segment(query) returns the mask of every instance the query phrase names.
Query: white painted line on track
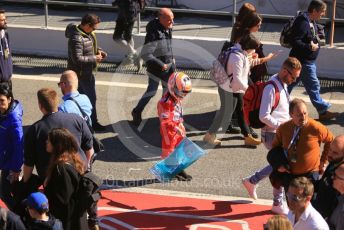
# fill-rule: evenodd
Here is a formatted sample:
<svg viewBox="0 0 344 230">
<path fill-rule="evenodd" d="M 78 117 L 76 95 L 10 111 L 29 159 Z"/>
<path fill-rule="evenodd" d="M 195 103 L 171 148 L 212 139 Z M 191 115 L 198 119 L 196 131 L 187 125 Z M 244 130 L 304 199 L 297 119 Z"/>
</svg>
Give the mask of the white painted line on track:
<svg viewBox="0 0 344 230">
<path fill-rule="evenodd" d="M 107 81 L 96 81 L 96 85 L 107 86 L 117 87 L 130 88 L 138 88 L 145 89 L 147 88 L 147 84 L 134 83 L 123 82 Z M 50 77 L 30 75 L 26 75 L 14 74 L 13 77 L 15 79 L 27 80 L 44 81 L 58 82 L 60 78 L 54 77 Z M 211 94 L 215 95 L 219 93 L 218 92 L 217 89 L 192 88 L 194 93 Z M 344 100 L 337 100 L 327 99 L 331 104 L 344 105 Z M 305 101 L 309 103 L 310 103 L 310 100 L 308 96 L 307 97 L 298 95 L 297 98 L 303 99 Z M 159 90 L 163 90 L 161 86 L 159 86 Z M 296 96 L 292 96 L 293 99 Z"/>
<path fill-rule="evenodd" d="M 240 220 L 230 219 L 218 217 L 213 217 L 201 216 L 189 214 L 184 214 L 169 212 L 168 213 L 162 212 L 156 212 L 152 211 L 127 209 L 112 207 L 98 207 L 98 210 L 122 212 L 129 213 L 133 213 L 158 216 L 172 217 L 188 219 L 196 219 L 205 220 L 211 222 L 231 222 L 241 224 L 243 229 L 250 229 L 248 228 L 248 224 L 246 221 Z"/>
</svg>

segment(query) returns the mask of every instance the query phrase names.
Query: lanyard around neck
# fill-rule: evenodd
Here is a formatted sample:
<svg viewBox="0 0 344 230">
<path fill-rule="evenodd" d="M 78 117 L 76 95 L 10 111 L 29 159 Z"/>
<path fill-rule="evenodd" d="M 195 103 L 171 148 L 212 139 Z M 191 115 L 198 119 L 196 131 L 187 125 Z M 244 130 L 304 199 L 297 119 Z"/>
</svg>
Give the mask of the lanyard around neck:
<svg viewBox="0 0 344 230">
<path fill-rule="evenodd" d="M 299 139 L 301 127 L 295 127 L 294 129 L 294 133 L 292 138 L 288 146 L 288 150 L 290 149 L 293 144 L 295 144 L 295 146 L 296 146 L 298 139 Z"/>
</svg>

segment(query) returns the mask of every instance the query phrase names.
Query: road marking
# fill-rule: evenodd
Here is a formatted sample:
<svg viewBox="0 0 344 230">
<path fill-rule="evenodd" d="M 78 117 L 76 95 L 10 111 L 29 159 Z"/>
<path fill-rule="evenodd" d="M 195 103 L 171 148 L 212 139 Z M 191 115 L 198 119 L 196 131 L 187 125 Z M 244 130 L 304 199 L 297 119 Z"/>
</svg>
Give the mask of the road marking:
<svg viewBox="0 0 344 230">
<path fill-rule="evenodd" d="M 191 219 L 195 219 L 206 220 L 210 222 L 221 222 L 236 223 L 241 224 L 243 229 L 248 230 L 249 228 L 248 224 L 246 221 L 240 220 L 233 220 L 224 218 L 216 217 L 199 216 L 190 214 L 170 213 L 147 211 L 139 210 L 127 209 L 112 207 L 98 207 L 98 210 L 111 211 L 129 213 L 135 213 L 148 215 L 161 216 L 174 217 L 178 218 Z"/>
<path fill-rule="evenodd" d="M 107 186 L 102 185 L 101 189 L 106 190 L 112 189 L 110 190 L 113 192 L 120 192 L 135 193 L 150 194 L 164 196 L 171 196 L 183 198 L 191 198 L 207 200 L 222 201 L 228 201 L 233 203 L 246 204 L 251 204 L 271 206 L 272 204 L 272 200 L 270 199 L 261 199 L 253 200 L 249 198 L 241 197 L 229 196 L 225 196 L 201 193 L 197 193 L 178 191 L 158 189 L 133 187 Z"/>
<path fill-rule="evenodd" d="M 96 85 L 107 86 L 115 87 L 132 88 L 138 88 L 145 89 L 147 88 L 147 84 L 132 83 L 125 82 L 107 81 L 96 81 Z M 30 75 L 26 75 L 14 74 L 13 77 L 14 79 L 29 80 L 43 81 L 58 82 L 60 78 L 54 77 L 50 77 Z M 218 94 L 218 90 L 216 89 L 192 88 L 193 93 L 210 94 L 214 95 Z M 330 102 L 331 104 L 344 105 L 344 100 L 333 100 L 330 98 L 323 98 L 326 100 Z M 298 95 L 297 98 L 303 99 L 305 101 L 309 103 L 310 103 L 310 101 L 309 97 L 302 96 Z M 163 90 L 161 86 L 159 86 L 159 90 Z M 293 99 L 296 96 L 292 96 Z"/>
</svg>

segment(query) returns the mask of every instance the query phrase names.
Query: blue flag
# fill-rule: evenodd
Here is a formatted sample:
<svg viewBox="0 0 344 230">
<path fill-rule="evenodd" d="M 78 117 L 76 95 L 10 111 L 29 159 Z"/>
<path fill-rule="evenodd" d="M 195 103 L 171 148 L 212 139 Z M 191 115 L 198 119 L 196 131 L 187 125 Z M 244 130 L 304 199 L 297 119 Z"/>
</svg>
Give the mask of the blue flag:
<svg viewBox="0 0 344 230">
<path fill-rule="evenodd" d="M 173 177 L 188 167 L 196 161 L 202 156 L 206 153 L 204 150 L 187 138 L 184 138 L 177 146 L 173 152 L 166 158 L 156 163 L 150 170 L 153 175 L 161 182 L 166 182 L 170 181 Z"/>
</svg>

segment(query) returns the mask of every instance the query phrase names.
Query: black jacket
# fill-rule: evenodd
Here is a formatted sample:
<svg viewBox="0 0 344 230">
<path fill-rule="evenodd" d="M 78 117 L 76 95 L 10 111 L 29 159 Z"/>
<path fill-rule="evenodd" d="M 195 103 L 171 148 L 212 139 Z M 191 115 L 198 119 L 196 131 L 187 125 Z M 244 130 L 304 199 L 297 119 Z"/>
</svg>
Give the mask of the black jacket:
<svg viewBox="0 0 344 230">
<path fill-rule="evenodd" d="M 172 40 L 172 29 L 166 29 L 162 26 L 157 18 L 152 20 L 147 24 L 146 29 L 145 45 L 142 49 L 141 53 L 142 59 L 146 62 L 147 70 L 149 73 L 153 74 L 158 77 L 169 75 L 175 71 L 175 64 L 173 63 Z M 162 71 L 163 64 L 168 64 L 171 66 L 166 71 Z"/>
<path fill-rule="evenodd" d="M 64 230 L 79 230 L 87 229 L 86 212 L 81 215 L 80 214 L 78 206 L 79 199 L 78 192 L 80 177 L 79 173 L 76 170 L 72 165 L 64 163 L 59 163 L 53 170 L 51 174 L 50 178 L 45 188 L 45 193 L 49 201 L 50 212 L 57 218 L 62 221 Z"/>
<path fill-rule="evenodd" d="M 12 75 L 13 71 L 13 67 L 11 49 L 9 37 L 7 32 L 5 30 L 5 36 L 2 38 L 0 38 L 0 82 L 8 82 L 10 79 Z M 6 49 L 10 50 L 9 51 L 9 54 L 7 58 L 5 56 Z"/>
<path fill-rule="evenodd" d="M 61 221 L 57 219 L 52 216 L 49 216 L 49 220 L 48 221 L 34 220 L 30 221 L 30 222 L 27 227 L 28 230 L 63 230 L 63 227 Z"/>
<path fill-rule="evenodd" d="M 67 26 L 65 31 L 65 35 L 68 39 L 68 63 L 67 68 L 76 72 L 79 78 L 86 79 L 90 78 L 90 77 L 97 66 L 96 57 L 96 53 L 97 55 L 99 49 L 97 45 L 96 35 L 92 31 L 89 35 L 82 30 L 81 31 L 80 26 L 71 23 Z"/>
<path fill-rule="evenodd" d="M 294 26 L 293 24 L 292 31 L 291 42 L 292 48 L 289 56 L 294 57 L 296 57 L 303 65 L 303 63 L 307 63 L 314 62 L 316 59 L 319 53 L 320 48 L 316 51 L 312 51 L 310 42 L 313 41 L 317 45 L 318 41 L 311 31 L 310 22 L 307 13 L 303 13 L 295 19 Z"/>
<path fill-rule="evenodd" d="M 117 20 L 124 20 L 128 22 L 134 22 L 137 18 L 137 17 L 141 10 L 140 3 L 138 0 L 117 0 L 112 3 L 113 6 L 118 6 L 118 15 Z"/>
<path fill-rule="evenodd" d="M 311 201 L 313 206 L 325 219 L 330 217 L 332 213 L 337 205 L 338 201 L 337 199 L 340 194 L 333 187 L 333 178 L 332 178 L 334 174 L 336 169 L 340 164 L 336 163 L 330 163 L 327 167 L 325 171 L 320 180 L 316 182 L 314 189 L 314 194 Z"/>
<path fill-rule="evenodd" d="M 11 211 L 4 208 L 0 207 L 0 229 L 13 230 L 24 230 L 26 229 L 24 225 L 19 216 L 14 213 Z"/>
</svg>

